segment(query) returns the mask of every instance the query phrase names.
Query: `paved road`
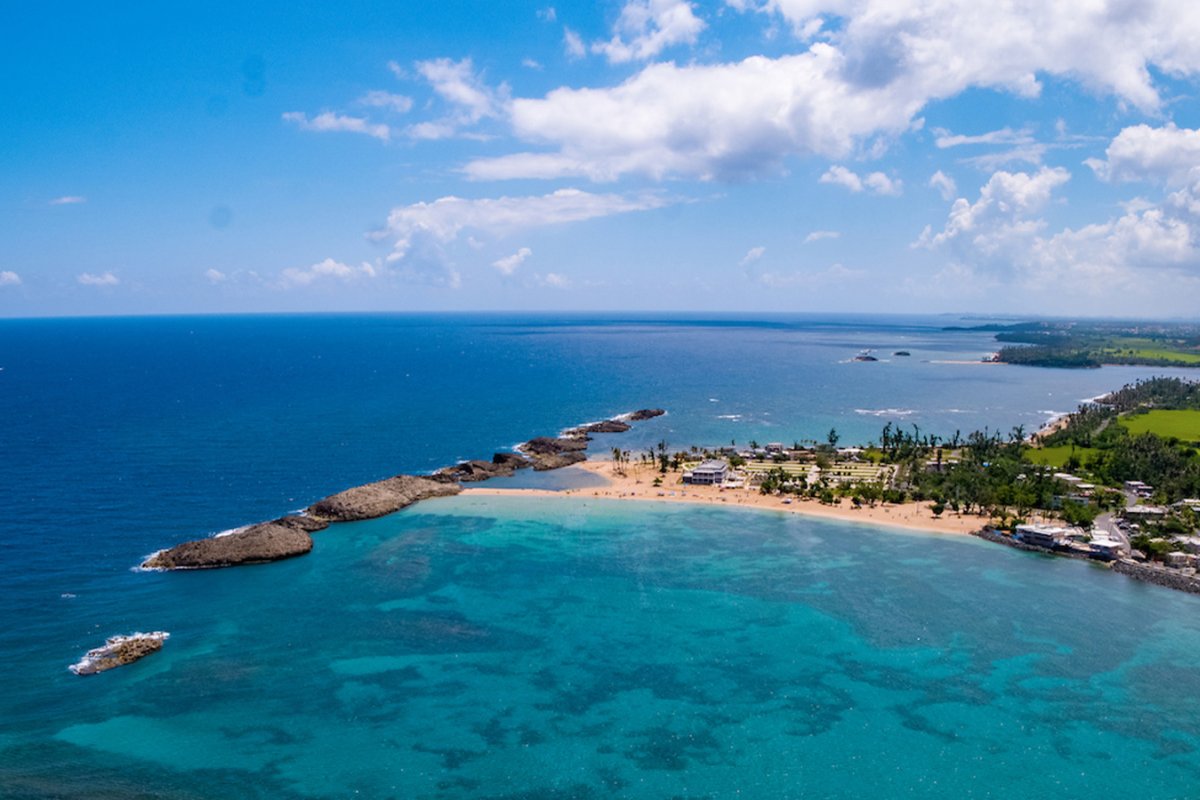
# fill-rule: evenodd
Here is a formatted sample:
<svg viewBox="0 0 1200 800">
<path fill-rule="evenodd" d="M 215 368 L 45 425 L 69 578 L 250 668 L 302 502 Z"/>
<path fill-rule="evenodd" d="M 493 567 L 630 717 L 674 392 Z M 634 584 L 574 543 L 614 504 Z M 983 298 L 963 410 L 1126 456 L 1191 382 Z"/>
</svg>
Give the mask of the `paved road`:
<svg viewBox="0 0 1200 800">
<path fill-rule="evenodd" d="M 1127 551 L 1132 549 L 1128 536 L 1116 523 L 1116 516 L 1112 513 L 1105 513 L 1097 517 L 1093 524 L 1095 529 L 1106 534 L 1110 539 L 1121 542 Z M 1135 505 L 1142 502 L 1135 492 L 1124 492 L 1127 507 Z"/>
</svg>

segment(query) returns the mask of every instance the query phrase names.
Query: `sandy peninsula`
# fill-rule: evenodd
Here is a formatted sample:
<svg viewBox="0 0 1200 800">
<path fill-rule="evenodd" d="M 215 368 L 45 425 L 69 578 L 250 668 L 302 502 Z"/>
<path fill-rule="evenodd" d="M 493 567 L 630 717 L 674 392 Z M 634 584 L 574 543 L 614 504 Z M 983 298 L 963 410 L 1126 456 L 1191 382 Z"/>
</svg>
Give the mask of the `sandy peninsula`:
<svg viewBox="0 0 1200 800">
<path fill-rule="evenodd" d="M 494 488 L 484 486 L 463 489 L 462 496 L 564 497 L 597 498 L 625 501 L 696 504 L 765 509 L 817 517 L 944 534 L 966 535 L 981 528 L 987 521 L 987 517 L 954 514 L 948 511 L 938 518 L 933 515 L 929 503 L 881 504 L 856 508 L 846 499 L 836 506 L 824 505 L 815 500 L 794 498 L 788 504 L 783 497 L 762 495 L 756 488 L 721 488 L 710 486 L 688 486 L 680 483 L 678 474 L 667 474 L 661 487 L 652 486 L 658 471 L 646 465 L 628 465 L 622 474 L 616 472 L 612 461 L 590 461 L 574 466 L 606 479 L 606 486 L 563 490 Z"/>
</svg>

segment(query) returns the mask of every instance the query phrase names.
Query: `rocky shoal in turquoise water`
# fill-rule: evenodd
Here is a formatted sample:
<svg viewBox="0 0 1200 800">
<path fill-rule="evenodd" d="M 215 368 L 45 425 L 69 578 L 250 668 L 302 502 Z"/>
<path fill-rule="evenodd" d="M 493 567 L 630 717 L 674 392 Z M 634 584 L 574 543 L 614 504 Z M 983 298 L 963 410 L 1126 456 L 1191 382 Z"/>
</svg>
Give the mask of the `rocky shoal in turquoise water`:
<svg viewBox="0 0 1200 800">
<path fill-rule="evenodd" d="M 1088 564 L 1045 559 L 960 538 L 908 534 L 766 512 L 625 504 L 596 500 L 457 497 L 429 501 L 392 517 L 342 526 L 316 542 L 321 557 L 273 564 L 253 582 L 227 572 L 145 577 L 179 582 L 186 606 L 147 609 L 154 621 L 178 630 L 168 651 L 97 683 L 70 679 L 9 704 L 21 721 L 39 706 L 40 726 L 0 738 L 0 786 L 54 786 L 45 764 L 72 764 L 100 796 L 117 796 L 133 782 L 169 796 L 198 797 L 490 797 L 1185 797 L 1200 781 L 1194 750 L 1200 742 L 1200 674 L 1193 668 L 1200 635 L 1191 598 L 1126 580 Z M 59 783 L 82 793 L 77 777 L 58 775 Z"/>
</svg>

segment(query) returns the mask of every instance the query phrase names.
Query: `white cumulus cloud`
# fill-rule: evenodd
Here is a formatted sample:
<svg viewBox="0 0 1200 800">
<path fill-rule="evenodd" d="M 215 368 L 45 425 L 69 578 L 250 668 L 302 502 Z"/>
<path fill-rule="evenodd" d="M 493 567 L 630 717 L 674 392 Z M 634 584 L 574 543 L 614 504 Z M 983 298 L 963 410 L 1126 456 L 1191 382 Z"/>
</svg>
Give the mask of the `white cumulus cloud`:
<svg viewBox="0 0 1200 800">
<path fill-rule="evenodd" d="M 955 180 L 940 170 L 938 170 L 929 179 L 928 186 L 937 190 L 944 200 L 948 201 L 955 198 L 957 191 L 957 186 Z"/>
<path fill-rule="evenodd" d="M 735 7 L 758 8 L 790 23 L 805 39 L 805 51 L 774 57 L 756 56 L 733 63 L 703 64 L 651 63 L 617 86 L 556 88 L 542 97 L 516 98 L 509 107 L 512 130 L 531 150 L 469 163 L 467 175 L 488 179 L 579 176 L 608 181 L 627 174 L 732 179 L 778 170 L 787 157 L 815 155 L 838 161 L 865 150 L 873 153 L 918 123 L 920 111 L 932 102 L 953 97 L 970 88 L 994 89 L 1030 99 L 1041 94 L 1043 76 L 1072 81 L 1146 112 L 1159 112 L 1164 100 L 1155 76 L 1192 77 L 1200 72 L 1200 8 L 1184 0 L 1096 3 L 1083 14 L 1077 4 L 1024 0 L 1001 3 L 953 0 L 772 0 L 759 4 L 739 1 Z M 1043 148 L 1017 129 L 970 136 L 944 135 L 942 144 L 1008 144 L 1012 149 L 1000 158 L 1038 162 Z M 652 4 L 641 2 L 625 6 L 649 10 Z"/>
<path fill-rule="evenodd" d="M 1008 127 L 975 135 L 967 135 L 955 134 L 943 129 L 934 129 L 935 144 L 939 149 L 943 149 L 968 145 L 1017 145 L 1030 144 L 1036 141 L 1028 128 L 1016 131 Z"/>
<path fill-rule="evenodd" d="M 22 280 L 18 273 L 9 270 L 0 271 L 0 287 L 9 286 L 16 286 L 22 284 Z"/>
<path fill-rule="evenodd" d="M 449 102 L 462 108 L 472 121 L 498 114 L 499 102 L 497 96 L 474 72 L 472 60 L 468 58 L 456 62 L 446 58 L 417 62 L 417 70 L 430 84 L 436 93 Z"/>
<path fill-rule="evenodd" d="M 87 272 L 78 275 L 76 279 L 79 284 L 88 286 L 111 287 L 120 284 L 120 279 L 111 271 L 107 271 L 100 274 L 95 274 Z"/>
<path fill-rule="evenodd" d="M 902 181 L 890 178 L 882 172 L 872 172 L 863 177 L 840 165 L 834 165 L 818 179 L 822 183 L 840 185 L 855 193 L 859 193 L 866 189 L 877 195 L 897 196 L 902 193 Z"/>
<path fill-rule="evenodd" d="M 379 90 L 371 90 L 358 100 L 361 105 L 379 108 L 402 114 L 410 111 L 413 105 L 413 101 L 410 97 Z"/>
<path fill-rule="evenodd" d="M 456 288 L 461 285 L 461 276 L 454 262 L 453 245 L 465 232 L 468 243 L 477 249 L 482 243 L 475 234 L 501 236 L 519 231 L 659 208 L 671 202 L 658 195 L 595 194 L 575 189 L 563 189 L 544 195 L 472 199 L 450 196 L 391 209 L 386 229 L 373 238 L 393 238 L 393 251 L 386 259 L 389 266 L 401 277 L 437 286 Z M 513 255 L 492 265 L 502 272 L 508 265 L 514 270 L 532 251 L 522 257 L 523 248 Z"/>
<path fill-rule="evenodd" d="M 587 49 L 582 38 L 578 33 L 567 27 L 564 27 L 563 38 L 564 49 L 567 55 L 571 58 L 576 59 L 584 57 L 587 53 Z"/>
<path fill-rule="evenodd" d="M 1180 185 L 1189 181 L 1200 167 L 1200 130 L 1179 128 L 1172 124 L 1157 128 L 1142 124 L 1123 129 L 1107 147 L 1105 160 L 1089 159 L 1085 162 L 1101 179 L 1109 181 L 1149 181 L 1175 185 Z"/>
<path fill-rule="evenodd" d="M 592 47 L 593 52 L 603 54 L 610 63 L 622 63 L 631 61 L 652 59 L 668 47 L 683 44 L 693 44 L 706 24 L 694 14 L 692 4 L 684 0 L 627 0 L 615 25 L 612 38 L 607 41 L 596 42 Z"/>
<path fill-rule="evenodd" d="M 491 233 L 507 233 L 519 230 L 580 221 L 617 214 L 654 209 L 666 205 L 668 201 L 657 195 L 630 196 L 615 194 L 597 194 L 575 189 L 561 189 L 547 195 L 469 199 L 452 196 L 443 197 L 431 202 L 421 202 L 393 209 L 388 217 L 388 229 L 395 237 L 397 250 L 401 255 L 409 248 L 414 236 L 427 235 L 443 243 L 454 241 L 465 228 Z"/>
<path fill-rule="evenodd" d="M 522 247 L 515 253 L 492 262 L 492 266 L 498 270 L 503 275 L 508 276 L 512 275 L 520 265 L 532 255 L 532 250 L 527 247 Z"/>
<path fill-rule="evenodd" d="M 745 268 L 746 267 L 762 258 L 766 251 L 765 246 L 755 246 L 748 250 L 739 263 L 739 267 Z"/>
<path fill-rule="evenodd" d="M 1200 282 L 1200 188 L 1185 183 L 1159 203 L 1143 200 L 1127 203 L 1123 214 L 1107 220 L 1046 234 L 1047 222 L 1039 216 L 1057 188 L 1070 179 L 1066 170 L 1043 168 L 1034 174 L 996 172 L 983 187 L 977 202 L 955 201 L 944 229 L 935 236 L 928 227 L 917 244 L 946 249 L 955 260 L 947 268 L 948 274 L 975 276 L 971 282 L 977 286 L 989 283 L 1057 297 L 1063 312 L 1086 310 L 1092 313 L 1192 313 Z M 1172 169 L 1156 166 L 1157 174 L 1167 181 Z M 1130 162 L 1110 156 L 1110 162 L 1124 169 Z M 1172 287 L 1164 296 L 1162 286 Z"/>
<path fill-rule="evenodd" d="M 963 198 L 957 199 L 951 208 L 944 230 L 934 235 L 927 227 L 918 243 L 930 247 L 936 247 L 958 240 L 969 240 L 974 248 L 990 254 L 996 252 L 1003 244 L 1011 242 L 1015 235 L 1026 235 L 1034 233 L 1044 227 L 1044 222 L 1035 216 L 1049 201 L 1054 190 L 1070 180 L 1070 173 L 1061 168 L 1043 168 L 1034 174 L 1000 171 L 993 174 L 981 189 L 979 198 L 974 204 Z"/>
<path fill-rule="evenodd" d="M 321 279 L 332 279 L 346 282 L 364 278 L 373 278 L 379 273 L 370 263 L 364 263 L 357 267 L 346 264 L 327 257 L 322 261 L 305 268 L 290 267 L 283 270 L 280 274 L 279 285 L 285 288 L 307 286 Z"/>
<path fill-rule="evenodd" d="M 570 280 L 565 276 L 558 273 L 548 273 L 543 276 L 542 275 L 536 276 L 536 283 L 541 286 L 559 289 L 567 289 L 570 285 Z"/>
<path fill-rule="evenodd" d="M 835 239 L 840 238 L 841 232 L 830 230 L 817 230 L 809 233 L 804 240 L 805 244 L 827 239 Z"/>
<path fill-rule="evenodd" d="M 324 112 L 311 118 L 303 112 L 286 112 L 281 115 L 284 121 L 295 124 L 303 130 L 318 132 L 349 132 L 363 134 L 384 141 L 389 141 L 391 134 L 389 126 L 381 123 L 372 123 L 365 119 L 331 112 Z"/>
<path fill-rule="evenodd" d="M 68 195 L 55 198 L 48 202 L 51 205 L 65 205 L 82 204 L 87 202 L 86 197 L 75 195 Z"/>
<path fill-rule="evenodd" d="M 211 268 L 205 271 L 204 276 L 210 283 L 215 284 L 225 282 L 229 277 L 223 272 L 214 268 Z"/>
</svg>

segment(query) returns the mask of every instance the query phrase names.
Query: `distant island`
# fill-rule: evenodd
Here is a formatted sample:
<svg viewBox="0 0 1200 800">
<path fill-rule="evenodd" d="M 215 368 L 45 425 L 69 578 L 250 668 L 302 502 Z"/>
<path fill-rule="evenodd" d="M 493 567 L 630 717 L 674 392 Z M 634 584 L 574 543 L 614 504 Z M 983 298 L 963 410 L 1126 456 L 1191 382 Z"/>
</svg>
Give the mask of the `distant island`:
<svg viewBox="0 0 1200 800">
<path fill-rule="evenodd" d="M 1009 324 L 989 324 L 971 327 L 951 327 L 944 330 L 967 331 L 994 331 L 996 342 L 1006 343 L 991 360 L 1002 363 L 1030 366 L 1069 368 L 1097 368 L 1105 364 L 1171 367 L 1200 367 L 1200 323 L 1061 321 L 1040 321 Z"/>
</svg>

